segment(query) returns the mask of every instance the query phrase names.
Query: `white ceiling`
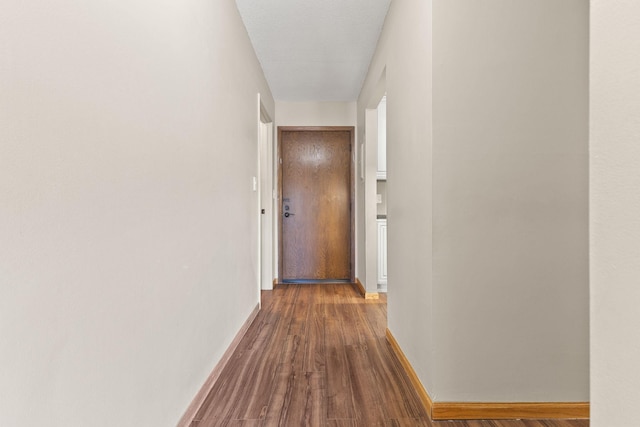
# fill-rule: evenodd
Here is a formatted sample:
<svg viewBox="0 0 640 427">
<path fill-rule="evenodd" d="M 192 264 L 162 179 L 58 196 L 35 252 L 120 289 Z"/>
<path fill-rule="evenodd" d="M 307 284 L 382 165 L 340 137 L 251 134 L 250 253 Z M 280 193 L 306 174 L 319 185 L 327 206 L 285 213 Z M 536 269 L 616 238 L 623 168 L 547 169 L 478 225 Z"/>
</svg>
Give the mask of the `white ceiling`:
<svg viewBox="0 0 640 427">
<path fill-rule="evenodd" d="M 373 53 L 391 0 L 235 0 L 275 99 L 281 101 L 353 101 L 357 99 Z"/>
</svg>

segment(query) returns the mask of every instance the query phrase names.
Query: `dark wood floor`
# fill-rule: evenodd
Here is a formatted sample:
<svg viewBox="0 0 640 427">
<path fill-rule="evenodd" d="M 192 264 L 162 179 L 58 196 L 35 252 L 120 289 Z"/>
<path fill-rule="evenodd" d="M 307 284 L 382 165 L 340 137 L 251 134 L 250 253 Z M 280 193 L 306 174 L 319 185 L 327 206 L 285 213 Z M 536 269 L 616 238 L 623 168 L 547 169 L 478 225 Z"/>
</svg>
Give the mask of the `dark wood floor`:
<svg viewBox="0 0 640 427">
<path fill-rule="evenodd" d="M 235 426 L 251 427 L 294 426 L 367 427 L 374 426 L 483 427 L 588 427 L 588 420 L 512 420 L 433 422 L 429 420 L 399 362 L 385 339 L 386 321 L 386 300 L 383 293 L 380 300 L 365 300 L 348 284 L 325 284 L 321 285 L 284 285 L 262 293 L 262 309 L 243 339 L 192 423 L 192 427 Z"/>
</svg>

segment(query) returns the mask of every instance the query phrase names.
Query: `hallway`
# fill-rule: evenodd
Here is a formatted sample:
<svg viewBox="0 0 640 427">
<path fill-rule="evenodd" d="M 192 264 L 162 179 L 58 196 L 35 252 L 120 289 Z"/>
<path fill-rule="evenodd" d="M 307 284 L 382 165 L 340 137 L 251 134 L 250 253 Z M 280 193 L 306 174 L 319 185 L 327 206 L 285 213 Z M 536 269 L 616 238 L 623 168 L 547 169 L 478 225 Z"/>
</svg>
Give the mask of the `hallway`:
<svg viewBox="0 0 640 427">
<path fill-rule="evenodd" d="M 385 338 L 386 322 L 386 294 L 382 294 L 380 300 L 365 300 L 348 284 L 324 285 L 284 285 L 262 293 L 262 309 L 243 339 L 192 423 L 192 427 L 235 426 L 400 426 L 467 427 L 588 427 L 589 420 L 545 421 L 526 420 L 518 421 L 485 421 L 431 422 Z"/>
</svg>

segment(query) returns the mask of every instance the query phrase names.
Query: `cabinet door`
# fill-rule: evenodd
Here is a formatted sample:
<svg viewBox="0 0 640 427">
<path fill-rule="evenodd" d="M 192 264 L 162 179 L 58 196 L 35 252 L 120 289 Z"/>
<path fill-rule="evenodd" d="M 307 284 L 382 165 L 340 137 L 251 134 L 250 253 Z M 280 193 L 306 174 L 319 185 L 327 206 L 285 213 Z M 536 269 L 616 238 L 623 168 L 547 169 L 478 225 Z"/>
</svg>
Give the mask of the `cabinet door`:
<svg viewBox="0 0 640 427">
<path fill-rule="evenodd" d="M 383 285 L 387 285 L 387 223 L 386 219 L 378 220 L 378 284 Z"/>
</svg>

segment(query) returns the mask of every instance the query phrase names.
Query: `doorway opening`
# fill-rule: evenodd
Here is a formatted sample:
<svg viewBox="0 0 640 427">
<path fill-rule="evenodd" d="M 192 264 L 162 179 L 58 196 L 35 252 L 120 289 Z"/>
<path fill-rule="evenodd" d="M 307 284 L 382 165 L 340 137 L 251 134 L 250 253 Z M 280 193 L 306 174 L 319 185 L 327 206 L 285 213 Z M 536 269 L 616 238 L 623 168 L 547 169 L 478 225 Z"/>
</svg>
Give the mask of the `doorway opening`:
<svg viewBox="0 0 640 427">
<path fill-rule="evenodd" d="M 376 198 L 377 246 L 377 288 L 378 292 L 387 292 L 387 184 L 386 147 L 387 142 L 386 123 L 386 93 L 379 103 L 377 109 L 377 126 L 378 130 L 377 147 Z"/>
<path fill-rule="evenodd" d="M 273 201 L 274 189 L 273 168 L 273 123 L 259 97 L 258 102 L 259 115 L 258 126 L 258 184 L 259 218 L 258 222 L 259 226 L 258 263 L 258 291 L 273 289 L 273 263 L 274 244 L 273 233 L 274 228 Z"/>
<path fill-rule="evenodd" d="M 388 204 L 387 177 L 387 108 L 386 85 L 386 69 L 384 69 L 378 82 L 367 104 L 365 115 L 364 168 L 364 198 L 365 284 L 365 289 L 367 294 L 377 295 L 381 292 L 387 292 L 387 208 Z"/>
</svg>

